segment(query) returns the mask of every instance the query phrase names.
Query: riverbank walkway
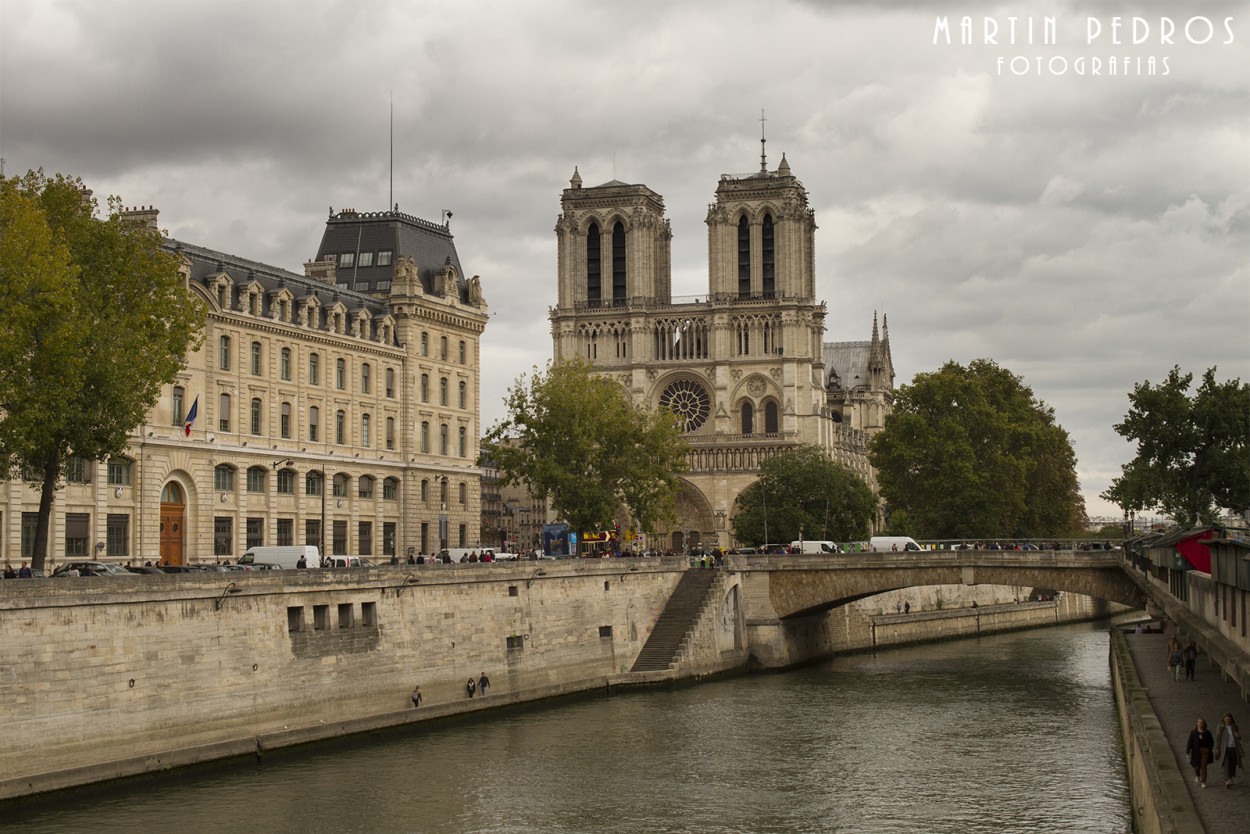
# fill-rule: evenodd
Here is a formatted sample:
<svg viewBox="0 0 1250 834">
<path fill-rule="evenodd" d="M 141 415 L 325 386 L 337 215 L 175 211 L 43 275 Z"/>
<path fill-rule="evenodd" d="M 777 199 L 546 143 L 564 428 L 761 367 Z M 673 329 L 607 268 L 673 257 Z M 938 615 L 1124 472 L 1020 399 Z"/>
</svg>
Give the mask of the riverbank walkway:
<svg viewBox="0 0 1250 834">
<path fill-rule="evenodd" d="M 1243 741 L 1250 741 L 1250 706 L 1241 700 L 1239 689 L 1234 683 L 1221 679 L 1219 667 L 1209 662 L 1205 655 L 1200 655 L 1196 663 L 1195 681 L 1185 680 L 1175 681 L 1167 664 L 1167 646 L 1170 634 L 1135 634 L 1127 633 L 1127 644 L 1138 674 L 1175 756 L 1197 813 L 1206 831 L 1212 834 L 1250 830 L 1250 778 L 1240 768 L 1231 788 L 1225 788 L 1223 765 L 1213 762 L 1208 769 L 1207 788 L 1203 789 L 1195 782 L 1193 769 L 1185 752 L 1188 736 L 1198 718 L 1204 719 L 1214 735 L 1225 713 L 1231 713 L 1242 732 Z M 1182 637 L 1182 646 L 1188 642 Z"/>
</svg>

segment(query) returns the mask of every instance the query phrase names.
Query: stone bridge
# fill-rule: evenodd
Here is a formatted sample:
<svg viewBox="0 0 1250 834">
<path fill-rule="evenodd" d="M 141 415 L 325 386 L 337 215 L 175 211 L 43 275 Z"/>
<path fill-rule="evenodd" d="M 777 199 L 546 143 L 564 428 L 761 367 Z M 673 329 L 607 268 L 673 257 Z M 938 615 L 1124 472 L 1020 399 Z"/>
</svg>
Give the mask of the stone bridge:
<svg viewBox="0 0 1250 834">
<path fill-rule="evenodd" d="M 742 618 L 753 654 L 771 666 L 800 662 L 817 651 L 819 632 L 828 628 L 830 610 L 876 594 L 913 587 L 951 585 L 993 585 L 1051 589 L 1145 609 L 1146 595 L 1127 573 L 1117 551 L 1016 551 L 956 550 L 952 551 L 887 552 L 836 555 L 734 555 L 726 557 L 725 567 L 737 577 Z"/>
</svg>

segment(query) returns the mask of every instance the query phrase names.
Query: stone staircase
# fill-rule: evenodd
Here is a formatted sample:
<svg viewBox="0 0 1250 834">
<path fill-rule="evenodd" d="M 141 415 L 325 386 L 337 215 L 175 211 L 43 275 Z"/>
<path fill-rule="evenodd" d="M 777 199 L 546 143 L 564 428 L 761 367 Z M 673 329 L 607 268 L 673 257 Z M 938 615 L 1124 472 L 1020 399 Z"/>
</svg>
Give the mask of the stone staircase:
<svg viewBox="0 0 1250 834">
<path fill-rule="evenodd" d="M 720 574 L 717 570 L 692 568 L 687 570 L 679 581 L 648 639 L 641 650 L 632 667 L 631 672 L 667 671 L 674 662 L 678 652 L 695 623 L 704 606 L 709 590 Z"/>
</svg>

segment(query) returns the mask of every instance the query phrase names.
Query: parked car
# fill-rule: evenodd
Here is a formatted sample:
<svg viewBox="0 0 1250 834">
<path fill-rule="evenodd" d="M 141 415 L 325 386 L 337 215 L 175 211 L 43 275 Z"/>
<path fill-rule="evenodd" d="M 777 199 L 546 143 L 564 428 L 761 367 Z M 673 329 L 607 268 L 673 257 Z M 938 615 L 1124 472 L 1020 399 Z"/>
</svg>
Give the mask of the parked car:
<svg viewBox="0 0 1250 834">
<path fill-rule="evenodd" d="M 177 565 L 162 565 L 161 570 L 165 573 L 169 574 L 192 573 L 197 573 L 202 572 L 200 566 L 188 564 L 181 564 Z"/>
<path fill-rule="evenodd" d="M 124 567 L 126 571 L 133 574 L 158 575 L 162 575 L 165 573 L 159 567 L 151 566 L 128 566 Z"/>
<path fill-rule="evenodd" d="M 124 568 L 114 564 L 96 561 L 76 561 L 64 563 L 54 570 L 52 577 L 63 577 L 72 575 L 72 571 L 77 571 L 77 576 L 132 576 L 132 574 Z"/>
<path fill-rule="evenodd" d="M 225 571 L 251 571 L 256 569 L 255 566 L 248 564 L 224 564 L 218 567 Z"/>
</svg>

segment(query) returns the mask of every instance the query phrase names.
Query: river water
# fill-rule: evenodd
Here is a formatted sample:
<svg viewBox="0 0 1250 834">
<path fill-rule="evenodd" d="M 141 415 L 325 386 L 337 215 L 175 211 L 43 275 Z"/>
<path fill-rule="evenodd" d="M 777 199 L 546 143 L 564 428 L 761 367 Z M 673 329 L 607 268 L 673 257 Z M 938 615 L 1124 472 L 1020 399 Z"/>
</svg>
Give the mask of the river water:
<svg viewBox="0 0 1250 834">
<path fill-rule="evenodd" d="M 380 739 L 341 742 L 270 755 L 261 763 L 240 763 L 70 792 L 45 801 L 0 810 L 0 825 L 12 824 L 26 832 L 421 832 L 495 834 L 624 832 L 652 834 L 839 832 L 998 834 L 1050 832 L 1124 834 L 1131 831 L 1129 797 L 1110 684 L 1106 625 L 1053 628 L 850 656 L 792 672 L 738 677 L 680 689 L 618 693 L 429 724 Z"/>
</svg>

